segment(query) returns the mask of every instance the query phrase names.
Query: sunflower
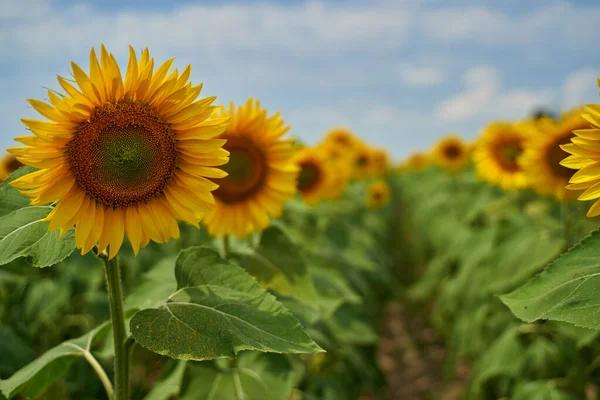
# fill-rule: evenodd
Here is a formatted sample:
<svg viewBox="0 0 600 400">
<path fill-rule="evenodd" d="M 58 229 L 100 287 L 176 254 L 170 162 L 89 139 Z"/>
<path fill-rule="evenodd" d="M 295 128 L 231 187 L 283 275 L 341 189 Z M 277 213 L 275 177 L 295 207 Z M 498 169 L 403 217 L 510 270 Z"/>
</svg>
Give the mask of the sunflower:
<svg viewBox="0 0 600 400">
<path fill-rule="evenodd" d="M 383 149 L 376 148 L 372 149 L 371 160 L 371 166 L 373 175 L 380 176 L 385 174 L 389 168 L 390 164 L 390 160 L 387 151 Z"/>
<path fill-rule="evenodd" d="M 507 190 L 521 189 L 526 187 L 528 183 L 527 177 L 523 169 L 519 164 L 519 158 L 522 156 L 526 140 L 526 136 L 525 129 L 519 124 L 504 122 L 493 122 L 486 127 L 478 141 L 473 156 L 477 173 L 483 180 Z"/>
<path fill-rule="evenodd" d="M 466 167 L 469 161 L 469 151 L 468 146 L 458 135 L 448 135 L 440 140 L 433 149 L 432 155 L 432 159 L 434 163 L 448 171 L 455 172 L 459 171 Z"/>
<path fill-rule="evenodd" d="M 367 197 L 366 201 L 367 207 L 372 208 L 381 208 L 389 202 L 390 196 L 390 189 L 388 184 L 383 180 L 379 179 L 369 185 L 367 189 Z"/>
<path fill-rule="evenodd" d="M 337 147 L 347 151 L 353 150 L 358 141 L 357 137 L 348 129 L 339 127 L 331 130 L 325 135 L 323 142 L 334 147 Z"/>
<path fill-rule="evenodd" d="M 276 217 L 281 214 L 284 202 L 294 198 L 298 171 L 291 161 L 294 150 L 292 146 L 292 139 L 282 138 L 290 129 L 278 113 L 269 117 L 267 110 L 261 107 L 259 102 L 251 98 L 246 103 L 236 109 L 233 103 L 220 115 L 232 118 L 228 129 L 219 137 L 228 141 L 223 147 L 230 152 L 230 162 L 223 167 L 229 174 L 226 178 L 213 180 L 220 186 L 214 193 L 216 207 L 201 220 L 207 227 L 209 233 L 214 236 L 225 235 L 233 235 L 243 237 L 254 231 L 261 231 L 271 223 L 269 217 Z"/>
<path fill-rule="evenodd" d="M 416 152 L 411 154 L 406 162 L 407 169 L 414 171 L 421 171 L 427 168 L 430 163 L 430 159 L 428 155 L 424 153 L 420 152 Z"/>
<path fill-rule="evenodd" d="M 307 147 L 296 153 L 293 158 L 293 162 L 298 168 L 299 172 L 297 184 L 297 188 L 304 201 L 309 204 L 316 204 L 324 197 L 329 189 L 331 189 L 331 183 L 332 171 L 326 155 L 319 147 Z"/>
<path fill-rule="evenodd" d="M 565 167 L 578 170 L 570 179 L 567 189 L 579 191 L 586 190 L 577 198 L 582 201 L 594 200 L 600 198 L 600 151 L 600 104 L 586 105 L 586 113 L 581 116 L 589 123 L 587 128 L 574 130 L 575 137 L 572 138 L 571 143 L 561 145 L 562 149 L 571 155 L 564 159 L 561 163 Z M 589 217 L 594 217 L 600 215 L 600 200 L 597 200 L 591 207 L 586 215 Z M 600 87 L 600 79 L 598 83 Z"/>
<path fill-rule="evenodd" d="M 560 201 L 574 200 L 577 196 L 578 192 L 566 190 L 566 186 L 575 171 L 560 165 L 561 161 L 569 155 L 560 146 L 569 143 L 574 136 L 573 131 L 590 127 L 590 123 L 581 116 L 583 109 L 579 108 L 563 115 L 562 121 L 557 122 L 549 118 L 542 117 L 534 124 L 530 124 L 530 132 L 520 164 L 533 188 L 539 193 L 553 195 Z"/>
<path fill-rule="evenodd" d="M 21 120 L 35 136 L 23 136 L 15 139 L 27 146 L 9 149 L 23 163 L 40 169 L 10 182 L 30 198 L 32 205 L 58 202 L 47 217 L 50 232 L 59 229 L 62 234 L 74 225 L 76 244 L 83 254 L 89 252 L 97 243 L 99 253 L 109 248 L 109 258 L 116 256 L 126 233 L 135 254 L 151 240 L 161 243 L 179 236 L 178 219 L 197 226 L 200 216 L 214 206 L 212 192 L 218 186 L 206 178 L 224 177 L 225 173 L 215 167 L 226 163 L 228 154 L 222 147 L 225 141 L 213 138 L 226 129 L 228 117 L 211 118 L 217 107 L 211 106 L 214 97 L 196 100 L 203 85 L 192 86 L 188 81 L 191 71 L 190 65 L 180 74 L 177 69 L 170 72 L 173 59 L 166 61 L 155 70 L 148 49 L 143 50 L 139 62 L 133 49 L 129 47 L 129 61 L 124 80 L 115 58 L 101 46 L 100 63 L 93 48 L 90 54 L 90 72 L 89 77 L 77 64 L 72 63 L 74 82 L 58 76 L 58 80 L 66 95 L 48 91 L 50 104 L 31 99 L 27 100 L 38 112 L 51 121 L 26 119 Z"/>
<path fill-rule="evenodd" d="M 0 161 L 0 183 L 11 175 L 10 174 L 24 165 L 17 159 L 17 157 L 11 154 L 6 154 Z"/>
<path fill-rule="evenodd" d="M 357 142 L 354 149 L 352 153 L 353 174 L 353 178 L 361 180 L 366 178 L 370 176 L 373 170 L 373 153 L 367 144 L 361 142 Z"/>
</svg>

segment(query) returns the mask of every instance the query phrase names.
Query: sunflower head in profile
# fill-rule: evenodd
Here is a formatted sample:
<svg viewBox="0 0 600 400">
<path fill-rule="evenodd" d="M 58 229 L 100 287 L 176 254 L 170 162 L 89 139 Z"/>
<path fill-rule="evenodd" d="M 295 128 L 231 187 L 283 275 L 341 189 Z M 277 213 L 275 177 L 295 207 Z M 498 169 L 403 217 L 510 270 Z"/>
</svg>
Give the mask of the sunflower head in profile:
<svg viewBox="0 0 600 400">
<path fill-rule="evenodd" d="M 0 183 L 11 175 L 10 174 L 18 169 L 24 165 L 17 158 L 17 157 L 11 154 L 8 154 L 0 158 Z"/>
<path fill-rule="evenodd" d="M 380 208 L 384 206 L 389 202 L 390 198 L 390 190 L 389 186 L 386 181 L 379 179 L 371 183 L 367 188 L 367 193 L 366 204 L 368 208 Z"/>
<path fill-rule="evenodd" d="M 10 182 L 30 198 L 32 205 L 58 202 L 47 217 L 50 232 L 59 229 L 62 233 L 74 226 L 76 245 L 84 254 L 97 245 L 99 253 L 109 248 L 109 258 L 113 258 L 121 247 L 126 233 L 135 254 L 151 240 L 160 243 L 179 236 L 178 219 L 197 226 L 200 216 L 212 208 L 215 202 L 211 193 L 218 186 L 206 178 L 224 177 L 226 173 L 215 167 L 227 163 L 228 152 L 222 149 L 225 140 L 213 138 L 226 129 L 228 117 L 214 117 L 213 97 L 198 99 L 202 85 L 193 86 L 188 81 L 191 71 L 190 65 L 180 73 L 177 69 L 171 71 L 173 58 L 154 69 L 154 62 L 146 48 L 138 59 L 132 47 L 124 79 L 114 56 L 102 46 L 99 61 L 93 48 L 90 54 L 90 71 L 88 76 L 75 62 L 71 64 L 74 81 L 57 77 L 65 95 L 48 90 L 49 103 L 36 100 L 27 100 L 46 120 L 22 119 L 33 135 L 15 138 L 26 146 L 9 149 L 24 164 L 38 168 L 38 170 Z"/>
<path fill-rule="evenodd" d="M 293 161 L 299 171 L 297 183 L 297 189 L 303 200 L 307 203 L 312 205 L 316 204 L 325 197 L 327 192 L 331 187 L 332 170 L 330 168 L 330 164 L 325 152 L 319 147 L 307 147 L 294 154 Z"/>
<path fill-rule="evenodd" d="M 253 232 L 262 230 L 270 224 L 270 217 L 276 217 L 281 214 L 284 202 L 294 198 L 298 171 L 291 159 L 293 154 L 292 139 L 283 137 L 290 129 L 278 113 L 269 116 L 267 109 L 261 108 L 260 101 L 250 98 L 245 104 L 237 107 L 232 103 L 219 115 L 232 118 L 228 128 L 219 138 L 228 140 L 223 147 L 230 153 L 229 162 L 222 168 L 228 173 L 228 177 L 212 180 L 220 186 L 213 194 L 215 198 L 215 208 L 203 217 L 202 221 L 207 227 L 209 233 L 214 236 L 233 235 L 241 238 Z"/>
<path fill-rule="evenodd" d="M 578 198 L 580 201 L 596 200 L 588 211 L 587 217 L 595 217 L 600 215 L 600 200 L 595 199 L 600 199 L 600 104 L 586 105 L 586 112 L 582 115 L 584 119 L 589 125 L 585 128 L 581 128 L 574 131 L 575 136 L 571 139 L 571 143 L 561 145 L 561 148 L 570 155 L 561 162 L 562 165 L 571 169 L 577 170 L 570 179 L 567 189 L 582 192 Z M 600 87 L 600 79 L 598 83 Z"/>
<path fill-rule="evenodd" d="M 373 148 L 371 156 L 371 162 L 372 174 L 375 176 L 382 176 L 387 172 L 390 167 L 390 157 L 385 149 L 377 148 Z"/>
<path fill-rule="evenodd" d="M 529 133 L 524 152 L 520 164 L 526 174 L 531 185 L 538 193 L 552 195 L 559 201 L 565 201 L 574 200 L 580 192 L 567 190 L 566 186 L 575 172 L 574 170 L 561 165 L 561 161 L 569 155 L 560 146 L 569 143 L 576 136 L 572 131 L 589 128 L 591 124 L 582 117 L 583 108 L 579 108 L 564 114 L 562 120 L 556 121 L 549 118 L 540 118 L 533 124 L 529 124 Z"/>
<path fill-rule="evenodd" d="M 480 178 L 493 185 L 498 186 L 506 190 L 511 190 L 522 189 L 528 186 L 529 182 L 525 173 L 519 162 L 524 150 L 527 136 L 524 128 L 519 124 L 504 122 L 493 122 L 486 127 L 483 132 L 476 145 L 473 156 L 477 173 Z"/>
<path fill-rule="evenodd" d="M 330 130 L 326 134 L 324 138 L 323 142 L 328 145 L 339 148 L 345 151 L 351 151 L 355 146 L 357 142 L 356 136 L 348 129 L 342 127 L 338 127 Z"/>
<path fill-rule="evenodd" d="M 463 169 L 468 165 L 469 159 L 469 146 L 457 135 L 447 135 L 440 140 L 435 146 L 431 155 L 433 163 L 446 170 L 452 172 L 457 172 Z"/>
</svg>

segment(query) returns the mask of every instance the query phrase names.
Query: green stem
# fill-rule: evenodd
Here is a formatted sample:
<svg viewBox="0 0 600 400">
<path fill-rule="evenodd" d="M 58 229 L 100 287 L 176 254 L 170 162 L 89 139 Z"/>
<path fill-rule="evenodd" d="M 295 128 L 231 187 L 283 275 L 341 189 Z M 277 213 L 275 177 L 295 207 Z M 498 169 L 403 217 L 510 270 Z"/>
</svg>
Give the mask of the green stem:
<svg viewBox="0 0 600 400">
<path fill-rule="evenodd" d="M 223 238 L 223 257 L 226 258 L 228 257 L 229 253 L 229 242 L 230 240 L 229 235 L 224 235 Z"/>
<path fill-rule="evenodd" d="M 129 400 L 129 371 L 128 350 L 126 342 L 126 333 L 125 318 L 123 302 L 123 293 L 120 269 L 117 255 L 109 261 L 106 251 L 98 255 L 104 262 L 105 266 L 106 278 L 109 297 L 110 312 L 113 330 L 114 346 L 115 353 L 114 364 L 115 400 Z"/>
<path fill-rule="evenodd" d="M 103 385 L 109 399 L 112 400 L 114 399 L 114 390 L 111 382 L 104 370 L 93 355 L 88 351 L 83 352 L 84 357 L 92 367 L 96 373 Z"/>
</svg>

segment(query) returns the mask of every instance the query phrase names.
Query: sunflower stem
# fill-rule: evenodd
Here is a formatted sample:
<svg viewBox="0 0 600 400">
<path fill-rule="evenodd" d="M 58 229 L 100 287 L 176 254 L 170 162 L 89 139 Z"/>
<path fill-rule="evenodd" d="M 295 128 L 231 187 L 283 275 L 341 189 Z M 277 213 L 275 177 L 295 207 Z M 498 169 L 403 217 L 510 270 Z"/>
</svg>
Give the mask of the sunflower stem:
<svg viewBox="0 0 600 400">
<path fill-rule="evenodd" d="M 114 363 L 115 400 L 129 400 L 129 355 L 126 332 L 124 308 L 123 303 L 123 292 L 120 267 L 117 256 L 109 260 L 107 252 L 103 252 L 98 255 L 104 262 L 109 299 L 111 322 L 112 321 L 115 354 Z"/>
<path fill-rule="evenodd" d="M 230 255 L 229 254 L 230 240 L 229 235 L 224 235 L 223 238 L 223 257 L 226 258 Z"/>
</svg>

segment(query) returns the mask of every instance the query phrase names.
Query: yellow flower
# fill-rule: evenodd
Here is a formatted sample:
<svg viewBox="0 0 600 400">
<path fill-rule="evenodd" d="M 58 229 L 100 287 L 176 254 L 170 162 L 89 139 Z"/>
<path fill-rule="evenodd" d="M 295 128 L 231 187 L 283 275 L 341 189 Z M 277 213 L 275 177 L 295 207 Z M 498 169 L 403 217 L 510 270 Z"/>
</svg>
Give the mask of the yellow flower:
<svg viewBox="0 0 600 400">
<path fill-rule="evenodd" d="M 281 214 L 284 202 L 294 198 L 298 171 L 291 161 L 294 150 L 292 146 L 292 139 L 282 138 L 290 130 L 278 113 L 268 117 L 268 111 L 260 106 L 259 102 L 251 98 L 245 104 L 236 108 L 232 102 L 228 109 L 223 111 L 222 116 L 231 116 L 231 122 L 228 128 L 220 137 L 228 141 L 223 147 L 230 152 L 230 162 L 222 168 L 230 174 L 226 178 L 214 180 L 220 187 L 213 193 L 217 204 L 212 211 L 204 216 L 202 220 L 211 235 L 235 235 L 241 238 L 254 231 L 264 230 L 270 223 L 270 217 L 276 217 Z"/>
<path fill-rule="evenodd" d="M 525 188 L 528 184 L 527 178 L 522 168 L 519 164 L 519 159 L 522 155 L 525 146 L 526 136 L 523 127 L 518 124 L 503 122 L 493 122 L 487 126 L 478 141 L 473 156 L 477 173 L 481 179 L 498 186 L 506 190 L 512 190 Z"/>
<path fill-rule="evenodd" d="M 432 161 L 437 165 L 450 172 L 456 172 L 461 170 L 466 167 L 469 161 L 469 151 L 468 146 L 458 135 L 447 135 L 438 142 L 434 148 L 432 154 Z"/>
<path fill-rule="evenodd" d="M 47 218 L 50 232 L 59 229 L 63 233 L 75 225 L 76 246 L 85 254 L 97 244 L 100 252 L 109 247 L 109 258 L 116 256 L 126 233 L 135 254 L 151 240 L 161 243 L 179 236 L 178 219 L 198 226 L 199 217 L 213 207 L 214 200 L 211 192 L 218 186 L 207 179 L 227 175 L 215 166 L 226 164 L 228 152 L 221 148 L 225 140 L 213 138 L 226 129 L 228 118 L 210 118 L 216 108 L 211 106 L 214 96 L 198 100 L 202 85 L 192 86 L 188 81 L 191 71 L 190 65 L 180 74 L 177 69 L 171 72 L 172 58 L 156 68 L 147 48 L 142 52 L 139 62 L 132 47 L 124 80 L 114 56 L 102 46 L 99 61 L 93 48 L 90 54 L 90 72 L 89 76 L 75 63 L 71 63 L 74 82 L 58 76 L 58 80 L 66 95 L 48 90 L 50 104 L 31 99 L 27 101 L 48 120 L 21 119 L 34 135 L 15 138 L 26 146 L 9 149 L 23 163 L 40 169 L 10 183 L 31 198 L 31 205 L 58 202 Z"/>
<path fill-rule="evenodd" d="M 0 183 L 11 175 L 10 174 L 19 168 L 24 165 L 12 154 L 6 154 L 0 161 Z"/>
<path fill-rule="evenodd" d="M 380 179 L 370 184 L 367 189 L 367 197 L 366 201 L 367 207 L 372 208 L 381 208 L 389 202 L 390 196 L 390 189 L 388 185 L 385 181 Z"/>
<path fill-rule="evenodd" d="M 581 193 L 566 190 L 566 186 L 575 171 L 560 165 L 561 161 L 569 155 L 559 147 L 572 141 L 574 130 L 589 128 L 590 124 L 580 115 L 584 111 L 581 107 L 563 115 L 562 121 L 557 122 L 549 118 L 541 118 L 534 123 L 529 124 L 530 133 L 526 142 L 525 149 L 520 164 L 533 188 L 539 193 L 554 195 L 558 201 L 574 200 Z"/>
<path fill-rule="evenodd" d="M 320 148 L 304 148 L 294 155 L 293 160 L 294 164 L 297 165 L 299 172 L 297 188 L 304 201 L 309 204 L 316 204 L 324 197 L 331 184 L 332 171 L 329 167 L 329 163 L 325 153 Z"/>
<path fill-rule="evenodd" d="M 430 163 L 430 159 L 428 155 L 424 153 L 420 152 L 416 152 L 411 154 L 407 160 L 406 165 L 409 170 L 416 171 L 421 171 L 427 168 Z"/>
<path fill-rule="evenodd" d="M 389 156 L 386 150 L 382 149 L 374 148 L 376 149 L 372 149 L 371 160 L 371 166 L 373 175 L 378 176 L 384 175 L 388 170 L 390 165 L 390 161 Z"/>
<path fill-rule="evenodd" d="M 345 128 L 339 127 L 331 130 L 325 135 L 324 142 L 325 144 L 342 149 L 346 151 L 349 151 L 353 149 L 357 143 L 357 139 L 353 133 L 349 130 Z"/>
<path fill-rule="evenodd" d="M 373 154 L 370 148 L 366 144 L 361 142 L 357 142 L 355 146 L 354 150 L 352 154 L 353 160 L 353 178 L 358 179 L 364 179 L 368 177 L 372 173 L 373 167 Z"/>
<path fill-rule="evenodd" d="M 571 178 L 566 189 L 579 191 L 586 190 L 577 198 L 582 201 L 594 200 L 600 198 L 600 104 L 586 105 L 587 113 L 583 114 L 583 118 L 589 123 L 588 127 L 583 129 L 578 129 L 574 131 L 575 136 L 571 140 L 572 143 L 565 144 L 561 146 L 563 150 L 571 155 L 564 159 L 561 163 L 565 167 L 578 170 Z M 588 217 L 594 217 L 600 215 L 600 200 L 597 200 L 591 207 L 587 213 Z"/>
</svg>

